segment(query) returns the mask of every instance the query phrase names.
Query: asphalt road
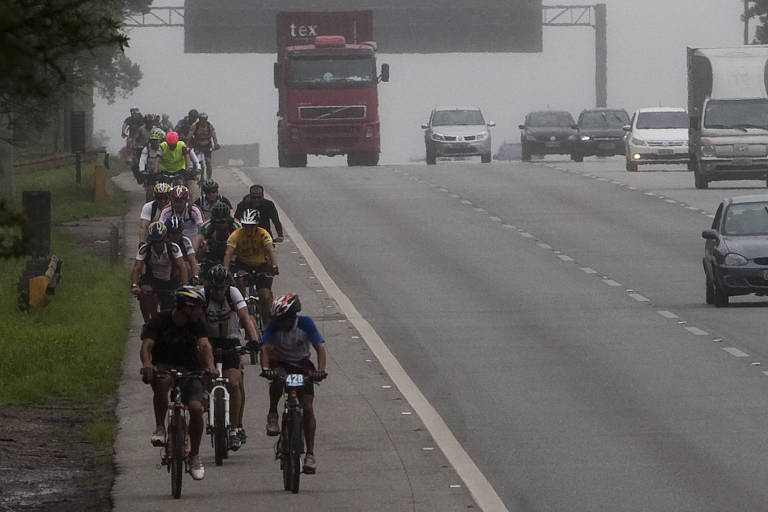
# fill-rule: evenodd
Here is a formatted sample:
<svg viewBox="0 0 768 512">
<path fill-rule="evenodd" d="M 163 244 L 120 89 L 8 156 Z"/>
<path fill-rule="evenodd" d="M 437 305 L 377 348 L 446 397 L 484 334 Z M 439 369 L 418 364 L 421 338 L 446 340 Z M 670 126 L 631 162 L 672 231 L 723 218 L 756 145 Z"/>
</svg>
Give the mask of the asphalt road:
<svg viewBox="0 0 768 512">
<path fill-rule="evenodd" d="M 440 162 L 435 166 L 384 166 L 369 168 L 250 169 L 247 174 L 263 185 L 293 222 L 334 281 L 374 329 L 511 511 L 667 510 L 686 511 L 763 510 L 768 502 L 765 423 L 768 418 L 768 379 L 759 363 L 767 358 L 764 323 L 767 302 L 751 297 L 734 300 L 735 306 L 722 310 L 705 305 L 701 231 L 711 224 L 710 216 L 722 196 L 765 191 L 759 182 L 714 183 L 709 191 L 694 190 L 690 173 L 656 168 L 628 174 L 618 158 L 573 163 L 551 159 L 529 163 Z"/>
</svg>

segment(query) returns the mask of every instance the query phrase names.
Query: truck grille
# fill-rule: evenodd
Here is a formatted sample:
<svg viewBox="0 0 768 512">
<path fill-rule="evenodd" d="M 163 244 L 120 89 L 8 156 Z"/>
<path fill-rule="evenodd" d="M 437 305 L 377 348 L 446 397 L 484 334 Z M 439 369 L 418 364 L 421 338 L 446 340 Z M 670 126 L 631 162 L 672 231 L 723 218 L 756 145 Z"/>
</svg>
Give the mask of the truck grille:
<svg viewBox="0 0 768 512">
<path fill-rule="evenodd" d="M 300 120 L 315 120 L 342 119 L 346 120 L 351 119 L 365 119 L 366 115 L 366 106 L 362 105 L 358 106 L 322 106 L 300 107 L 298 108 Z"/>
<path fill-rule="evenodd" d="M 765 144 L 734 143 L 736 144 L 719 144 L 715 145 L 716 156 L 721 157 L 729 157 L 733 158 L 748 157 L 765 157 L 768 149 Z"/>
<path fill-rule="evenodd" d="M 328 126 L 302 127 L 302 135 L 303 139 L 312 143 L 336 143 L 340 141 L 351 140 L 358 140 L 361 136 L 361 131 L 359 126 L 343 126 L 345 125 L 336 126 Z"/>
</svg>

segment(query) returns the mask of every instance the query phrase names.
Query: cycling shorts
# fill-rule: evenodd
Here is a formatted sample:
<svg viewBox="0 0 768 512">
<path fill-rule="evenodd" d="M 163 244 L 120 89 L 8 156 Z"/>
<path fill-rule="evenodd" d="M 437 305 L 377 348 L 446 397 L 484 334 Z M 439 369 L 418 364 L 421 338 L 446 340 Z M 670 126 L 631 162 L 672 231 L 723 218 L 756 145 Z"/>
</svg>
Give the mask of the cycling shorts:
<svg viewBox="0 0 768 512">
<path fill-rule="evenodd" d="M 233 349 L 240 346 L 240 342 L 238 339 L 230 338 L 215 338 L 211 337 L 209 340 L 212 346 L 215 360 L 216 363 L 222 362 L 223 366 L 222 370 L 235 369 L 241 369 L 241 356 L 236 353 L 224 353 L 220 359 L 216 357 L 216 349 L 220 348 L 224 350 Z"/>
<path fill-rule="evenodd" d="M 205 387 L 201 377 L 196 376 L 194 377 L 184 377 L 181 383 L 182 401 L 187 406 L 193 400 L 205 405 Z M 156 373 L 152 385 L 153 391 L 157 382 L 163 380 L 170 382 L 171 377 L 166 374 Z M 171 368 L 178 369 L 183 371 L 185 369 L 171 365 L 160 363 L 156 365 L 158 371 L 167 370 Z"/>
</svg>

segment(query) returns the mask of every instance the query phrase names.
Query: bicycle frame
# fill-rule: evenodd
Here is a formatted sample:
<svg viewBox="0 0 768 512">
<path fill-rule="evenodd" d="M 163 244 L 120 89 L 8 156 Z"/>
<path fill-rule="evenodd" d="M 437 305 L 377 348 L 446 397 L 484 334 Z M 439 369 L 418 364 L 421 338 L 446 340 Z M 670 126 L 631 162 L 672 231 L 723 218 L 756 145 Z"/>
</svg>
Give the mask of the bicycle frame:
<svg viewBox="0 0 768 512">
<path fill-rule="evenodd" d="M 214 412 L 215 408 L 214 401 L 216 394 L 220 389 L 224 393 L 225 405 L 225 424 L 226 428 L 229 428 L 231 424 L 230 419 L 230 395 L 227 386 L 229 379 L 223 377 L 223 364 L 220 362 L 216 364 L 218 376 L 214 381 L 214 385 L 209 392 L 208 425 L 213 427 L 214 421 Z M 212 445 L 213 443 L 213 436 L 212 438 Z"/>
</svg>

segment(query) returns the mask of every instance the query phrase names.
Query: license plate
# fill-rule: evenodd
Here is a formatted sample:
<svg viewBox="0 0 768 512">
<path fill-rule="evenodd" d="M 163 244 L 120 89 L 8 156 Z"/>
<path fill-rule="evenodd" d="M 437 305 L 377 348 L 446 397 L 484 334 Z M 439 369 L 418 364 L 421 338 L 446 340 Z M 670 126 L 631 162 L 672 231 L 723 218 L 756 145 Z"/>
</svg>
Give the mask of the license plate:
<svg viewBox="0 0 768 512">
<path fill-rule="evenodd" d="M 673 154 L 674 151 L 671 149 L 659 149 L 658 152 L 658 154 L 663 155 L 668 155 Z"/>
<path fill-rule="evenodd" d="M 547 141 L 549 142 L 545 142 L 545 147 L 551 148 L 555 148 L 560 147 L 560 142 L 554 141 Z"/>
<path fill-rule="evenodd" d="M 598 149 L 603 150 L 605 150 L 614 149 L 615 145 L 612 143 L 602 143 L 598 144 Z"/>
</svg>

